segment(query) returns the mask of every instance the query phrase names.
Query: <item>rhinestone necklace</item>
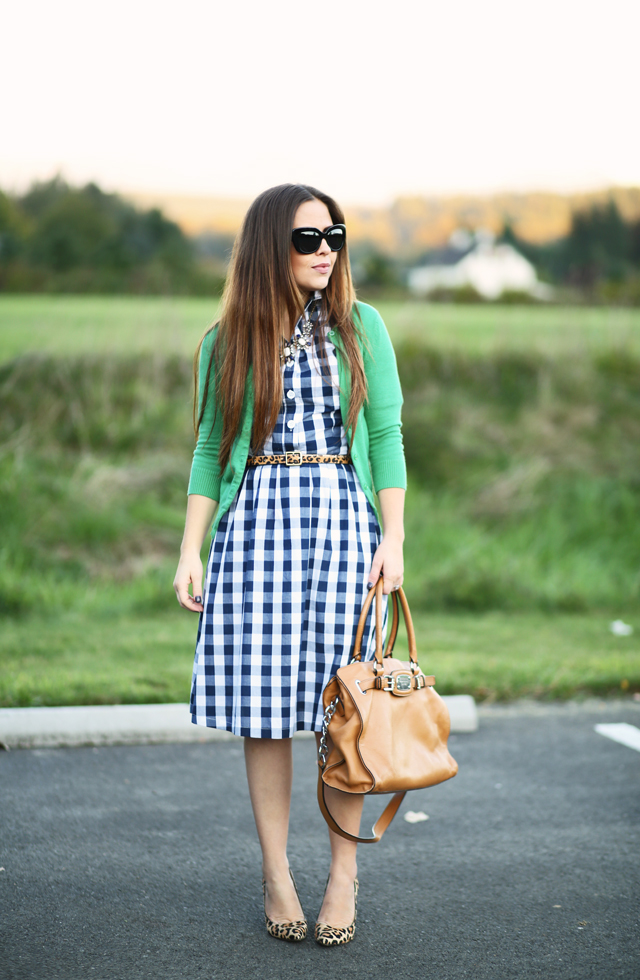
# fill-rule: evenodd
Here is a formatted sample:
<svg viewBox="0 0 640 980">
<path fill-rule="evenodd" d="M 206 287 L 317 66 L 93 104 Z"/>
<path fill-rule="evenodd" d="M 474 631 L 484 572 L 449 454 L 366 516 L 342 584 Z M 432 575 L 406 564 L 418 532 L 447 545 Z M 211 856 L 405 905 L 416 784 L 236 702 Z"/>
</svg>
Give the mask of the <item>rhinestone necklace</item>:
<svg viewBox="0 0 640 980">
<path fill-rule="evenodd" d="M 292 366 L 294 362 L 294 356 L 297 351 L 305 350 L 311 345 L 314 326 L 310 318 L 309 312 L 306 308 L 304 311 L 304 321 L 299 335 L 293 335 L 290 340 L 286 341 L 282 338 L 280 348 L 280 360 L 288 367 Z"/>
</svg>

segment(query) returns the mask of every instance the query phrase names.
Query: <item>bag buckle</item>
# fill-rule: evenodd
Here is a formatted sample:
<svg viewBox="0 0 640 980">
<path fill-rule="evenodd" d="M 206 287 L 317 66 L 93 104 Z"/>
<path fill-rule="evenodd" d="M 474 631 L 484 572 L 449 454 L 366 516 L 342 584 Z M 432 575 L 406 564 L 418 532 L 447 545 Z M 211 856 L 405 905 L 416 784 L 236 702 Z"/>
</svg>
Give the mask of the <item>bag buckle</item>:
<svg viewBox="0 0 640 980">
<path fill-rule="evenodd" d="M 411 691 L 413 678 L 411 674 L 407 673 L 400 673 L 395 675 L 395 688 L 398 693 L 407 693 Z"/>
<path fill-rule="evenodd" d="M 301 466 L 302 462 L 302 455 L 301 451 L 294 451 L 290 452 L 285 452 L 285 462 L 287 466 Z"/>
<path fill-rule="evenodd" d="M 412 674 L 408 672 L 399 672 L 395 674 L 385 674 L 381 679 L 380 689 L 387 693 L 395 693 L 399 695 L 409 694 L 414 687 L 414 678 Z M 419 689 L 419 685 L 415 684 L 416 688 Z M 385 680 L 388 683 L 384 685 Z"/>
</svg>

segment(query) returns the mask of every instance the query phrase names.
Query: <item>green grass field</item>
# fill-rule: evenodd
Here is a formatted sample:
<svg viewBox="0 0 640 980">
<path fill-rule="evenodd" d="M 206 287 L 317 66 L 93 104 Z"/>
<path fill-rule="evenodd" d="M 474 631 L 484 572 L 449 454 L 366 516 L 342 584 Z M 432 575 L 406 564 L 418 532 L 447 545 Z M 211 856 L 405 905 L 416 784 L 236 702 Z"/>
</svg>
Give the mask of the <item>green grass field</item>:
<svg viewBox="0 0 640 980">
<path fill-rule="evenodd" d="M 192 356 L 201 337 L 214 318 L 218 307 L 218 301 L 214 299 L 117 296 L 113 297 L 61 296 L 42 295 L 22 296 L 0 295 L 0 363 L 28 352 L 35 352 L 62 355 L 153 352 L 174 353 Z"/>
<path fill-rule="evenodd" d="M 619 616 L 640 628 L 640 310 L 479 306 L 381 302 L 377 304 L 396 343 L 405 392 L 405 438 L 411 475 L 407 504 L 406 583 L 416 623 L 423 667 L 436 675 L 442 693 L 468 692 L 489 699 L 625 694 L 640 690 L 640 639 L 612 637 L 607 624 Z M 190 356 L 216 311 L 216 300 L 115 297 L 0 296 L 0 705 L 186 701 L 197 621 L 176 608 L 171 585 L 183 518 L 191 444 L 189 405 Z"/>
<path fill-rule="evenodd" d="M 0 707 L 77 704 L 188 702 L 198 618 L 176 607 L 152 616 L 141 610 L 135 614 L 113 615 L 77 611 L 46 618 L 35 616 L 4 622 L 0 671 Z M 578 696 L 621 696 L 640 687 L 640 632 L 628 637 L 611 636 L 605 615 L 553 616 L 493 612 L 481 615 L 416 614 L 415 624 L 422 670 L 435 674 L 438 691 L 443 694 L 470 693 L 480 700 L 507 700 L 521 696 L 562 699 Z M 407 648 L 401 636 L 397 649 L 399 654 Z"/>
<path fill-rule="evenodd" d="M 373 302 L 386 322 L 394 343 L 403 340 L 414 340 L 443 351 L 450 350 L 484 355 L 499 351 L 532 351 L 553 356 L 560 354 L 582 355 L 586 352 L 616 349 L 640 352 L 640 309 L 626 309 L 550 306 L 459 305 L 438 303 L 413 302 L 397 303 Z"/>
<path fill-rule="evenodd" d="M 29 296 L 0 295 L 0 363 L 28 351 L 68 355 L 84 353 L 130 353 L 154 351 L 192 355 L 202 335 L 215 317 L 218 306 L 216 299 L 144 297 Z M 435 303 L 375 301 L 394 340 L 416 339 L 443 350 L 450 349 L 485 354 L 495 350 L 533 350 L 550 354 L 619 348 L 640 352 L 640 309 L 626 309 L 481 305 L 451 305 Z"/>
</svg>

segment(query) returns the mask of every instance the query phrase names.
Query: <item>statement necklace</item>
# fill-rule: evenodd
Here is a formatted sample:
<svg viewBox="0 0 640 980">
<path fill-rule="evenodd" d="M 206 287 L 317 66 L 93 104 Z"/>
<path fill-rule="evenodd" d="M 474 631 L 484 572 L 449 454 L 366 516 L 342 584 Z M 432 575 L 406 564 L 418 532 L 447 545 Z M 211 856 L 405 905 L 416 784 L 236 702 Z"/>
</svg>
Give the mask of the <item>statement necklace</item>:
<svg viewBox="0 0 640 980">
<path fill-rule="evenodd" d="M 314 325 L 311 321 L 308 310 L 304 310 L 304 321 L 299 335 L 293 335 L 290 340 L 286 341 L 281 338 L 280 359 L 288 367 L 292 366 L 294 362 L 294 356 L 297 351 L 306 350 L 311 344 Z"/>
</svg>

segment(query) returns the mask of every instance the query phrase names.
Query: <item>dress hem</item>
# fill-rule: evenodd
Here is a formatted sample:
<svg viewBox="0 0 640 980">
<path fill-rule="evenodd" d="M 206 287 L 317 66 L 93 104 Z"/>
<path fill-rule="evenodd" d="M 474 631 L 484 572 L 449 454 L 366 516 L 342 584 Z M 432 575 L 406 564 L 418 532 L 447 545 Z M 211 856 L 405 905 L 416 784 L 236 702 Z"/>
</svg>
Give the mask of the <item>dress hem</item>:
<svg viewBox="0 0 640 980">
<path fill-rule="evenodd" d="M 250 729 L 241 728 L 239 732 L 228 726 L 224 726 L 204 721 L 198 720 L 196 715 L 192 713 L 191 718 L 192 724 L 227 732 L 237 737 L 244 737 L 259 738 L 273 740 L 280 740 L 290 738 L 298 732 L 305 731 L 317 734 L 320 734 L 322 728 L 316 729 L 309 725 L 303 725 L 290 730 L 288 734 L 275 735 L 271 733 L 266 733 L 259 735 L 252 734 Z"/>
</svg>

